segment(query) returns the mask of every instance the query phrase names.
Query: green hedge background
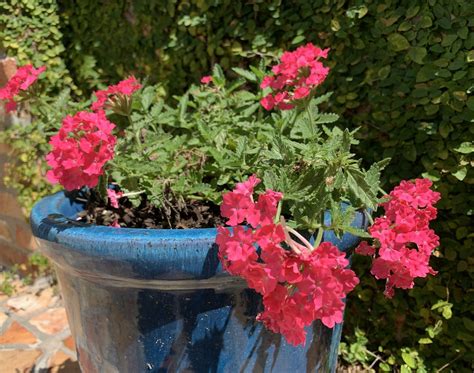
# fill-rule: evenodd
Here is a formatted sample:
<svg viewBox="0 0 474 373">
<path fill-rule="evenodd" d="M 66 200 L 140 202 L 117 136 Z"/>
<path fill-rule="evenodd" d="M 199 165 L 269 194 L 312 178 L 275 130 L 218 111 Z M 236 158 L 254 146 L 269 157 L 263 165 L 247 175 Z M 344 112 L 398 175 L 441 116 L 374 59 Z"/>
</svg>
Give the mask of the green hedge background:
<svg viewBox="0 0 474 373">
<path fill-rule="evenodd" d="M 439 275 L 418 281 L 415 289 L 405 293 L 398 291 L 394 299 L 387 302 L 381 294 L 383 284 L 375 282 L 370 275 L 362 275 L 363 286 L 348 299 L 342 356 L 346 362 L 368 366 L 378 355 L 377 370 L 426 371 L 472 372 L 474 357 L 474 255 L 472 223 L 474 200 L 473 188 L 474 88 L 474 3 L 470 0 L 313 0 L 276 1 L 186 0 L 157 1 L 133 0 L 98 1 L 94 0 L 1 0 L 0 5 L 0 43 L 6 53 L 24 62 L 49 65 L 48 79 L 58 87 L 70 86 L 77 95 L 89 94 L 91 90 L 107 83 L 115 82 L 131 73 L 161 83 L 170 94 L 177 94 L 209 72 L 215 62 L 226 68 L 253 63 L 262 57 L 266 58 L 308 42 L 331 48 L 329 62 L 333 68 L 323 88 L 334 91 L 331 109 L 342 115 L 341 125 L 353 128 L 360 126 L 358 154 L 370 162 L 391 156 L 392 161 L 385 174 L 385 188 L 389 188 L 403 178 L 430 177 L 443 196 L 435 228 L 441 236 L 441 248 L 432 262 Z M 368 268 L 365 258 L 359 258 L 357 265 Z"/>
</svg>

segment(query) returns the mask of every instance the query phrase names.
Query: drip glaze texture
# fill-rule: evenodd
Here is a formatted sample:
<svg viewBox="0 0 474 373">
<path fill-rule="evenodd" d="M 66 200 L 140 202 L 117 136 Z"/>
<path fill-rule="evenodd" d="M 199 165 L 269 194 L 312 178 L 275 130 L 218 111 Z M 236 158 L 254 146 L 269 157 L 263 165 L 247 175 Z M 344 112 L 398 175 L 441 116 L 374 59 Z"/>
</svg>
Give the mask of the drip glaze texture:
<svg viewBox="0 0 474 373">
<path fill-rule="evenodd" d="M 30 221 L 41 250 L 54 264 L 63 296 L 82 371 L 87 373 L 104 372 L 335 372 L 337 360 L 337 352 L 342 330 L 342 323 L 330 330 L 317 321 L 309 328 L 305 346 L 292 347 L 280 335 L 269 332 L 254 318 L 262 309 L 260 296 L 245 287 L 245 283 L 224 273 L 217 258 L 216 229 L 157 230 L 118 228 L 82 224 L 74 220 L 77 213 L 83 209 L 83 205 L 72 200 L 63 191 L 40 200 L 33 208 Z M 356 237 L 346 233 L 340 240 L 331 232 L 325 232 L 323 241 L 330 241 L 343 251 L 354 248 L 360 240 Z M 366 228 L 367 222 L 363 213 L 357 213 L 352 226 Z M 331 217 L 327 213 L 324 219 L 328 225 Z"/>
</svg>

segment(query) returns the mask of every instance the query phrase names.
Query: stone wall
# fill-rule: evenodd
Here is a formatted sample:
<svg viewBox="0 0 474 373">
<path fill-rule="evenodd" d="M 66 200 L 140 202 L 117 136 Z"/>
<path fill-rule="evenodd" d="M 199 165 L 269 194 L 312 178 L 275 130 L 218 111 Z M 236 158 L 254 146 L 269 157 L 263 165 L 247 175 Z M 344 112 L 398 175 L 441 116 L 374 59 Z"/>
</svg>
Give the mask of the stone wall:
<svg viewBox="0 0 474 373">
<path fill-rule="evenodd" d="M 32 235 L 31 231 L 20 206 L 17 200 L 15 191 L 5 186 L 3 182 L 3 178 L 5 171 L 5 167 L 8 162 L 12 162 L 9 152 L 8 145 L 0 143 L 0 265 L 9 266 L 16 264 L 26 263 L 29 254 L 36 249 L 36 244 Z M 16 72 L 16 63 L 14 59 L 10 58 L 0 60 L 0 87 L 4 86 L 8 80 Z M 10 122 L 12 118 L 4 112 L 3 105 L 0 104 L 0 131 L 3 131 Z"/>
</svg>

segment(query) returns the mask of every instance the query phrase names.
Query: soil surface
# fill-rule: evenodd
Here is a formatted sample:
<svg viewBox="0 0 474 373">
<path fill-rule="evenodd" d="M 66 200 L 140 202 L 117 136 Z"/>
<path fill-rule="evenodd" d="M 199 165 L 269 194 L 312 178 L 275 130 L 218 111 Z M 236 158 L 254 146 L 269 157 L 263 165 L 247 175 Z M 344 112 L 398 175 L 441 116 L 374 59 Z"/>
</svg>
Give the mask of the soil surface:
<svg viewBox="0 0 474 373">
<path fill-rule="evenodd" d="M 156 207 L 147 200 L 145 195 L 139 196 L 139 202 L 134 204 L 126 197 L 118 199 L 119 208 L 114 208 L 98 197 L 95 192 L 89 192 L 74 196 L 81 201 L 87 200 L 84 211 L 78 213 L 78 221 L 92 224 L 109 226 L 110 225 L 118 224 L 122 227 L 135 228 L 147 228 L 154 229 L 158 228 L 167 229 L 206 228 L 210 228 L 225 224 L 225 219 L 220 216 L 220 211 L 219 206 L 208 202 L 198 201 L 187 201 L 175 198 L 168 198 L 163 202 L 161 207 Z"/>
</svg>

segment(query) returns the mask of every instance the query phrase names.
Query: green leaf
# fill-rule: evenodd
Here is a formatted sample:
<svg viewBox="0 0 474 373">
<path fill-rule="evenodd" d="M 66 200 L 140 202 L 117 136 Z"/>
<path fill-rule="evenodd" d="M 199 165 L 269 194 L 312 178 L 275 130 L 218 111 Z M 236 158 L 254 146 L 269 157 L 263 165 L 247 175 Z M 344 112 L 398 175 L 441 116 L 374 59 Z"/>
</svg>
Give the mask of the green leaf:
<svg viewBox="0 0 474 373">
<path fill-rule="evenodd" d="M 469 154 L 473 152 L 474 152 L 474 142 L 463 142 L 457 147 L 453 149 L 455 151 L 459 153 L 465 154 Z"/>
<path fill-rule="evenodd" d="M 452 312 L 451 307 L 445 307 L 442 312 L 442 316 L 446 319 L 450 319 L 452 316 Z"/>
<path fill-rule="evenodd" d="M 472 320 L 466 317 L 463 317 L 462 320 L 464 325 L 466 329 L 472 332 L 474 332 L 474 320 Z"/>
<path fill-rule="evenodd" d="M 416 82 L 419 83 L 425 82 L 430 80 L 434 78 L 435 76 L 436 71 L 432 66 L 426 65 L 419 69 L 417 74 L 416 77 Z"/>
<path fill-rule="evenodd" d="M 415 369 L 416 367 L 416 362 L 412 355 L 411 354 L 406 352 L 402 352 L 402 358 L 403 360 L 410 368 Z"/>
<path fill-rule="evenodd" d="M 355 18 L 357 17 L 359 19 L 363 18 L 368 12 L 368 10 L 367 6 L 363 5 L 359 6 L 356 6 L 352 7 L 346 11 L 346 16 L 349 18 Z"/>
<path fill-rule="evenodd" d="M 409 48 L 410 48 L 410 44 L 406 38 L 402 35 L 398 33 L 394 33 L 389 35 L 387 39 L 388 39 L 389 43 L 390 43 L 391 49 L 397 52 L 405 50 Z"/>
<path fill-rule="evenodd" d="M 466 105 L 470 110 L 474 111 L 474 97 L 471 97 L 467 100 Z"/>
<path fill-rule="evenodd" d="M 418 23 L 420 28 L 428 28 L 432 26 L 432 20 L 429 16 L 425 15 L 423 15 L 419 21 L 419 23 Z"/>
<path fill-rule="evenodd" d="M 420 344 L 432 344 L 433 342 L 430 338 L 424 337 L 426 338 L 420 338 L 418 342 Z"/>
<path fill-rule="evenodd" d="M 298 44 L 302 42 L 306 39 L 305 35 L 299 35 L 292 39 L 291 44 L 296 45 L 294 44 Z"/>
<path fill-rule="evenodd" d="M 329 92 L 319 96 L 318 96 L 312 99 L 311 102 L 312 105 L 316 105 L 316 106 L 324 102 L 327 102 L 330 97 L 332 96 L 333 92 Z"/>
<path fill-rule="evenodd" d="M 402 365 L 400 368 L 400 373 L 410 373 L 412 372 L 411 368 L 406 365 Z"/>
<path fill-rule="evenodd" d="M 334 113 L 320 113 L 316 119 L 314 124 L 326 124 L 335 122 L 339 119 L 339 115 Z"/>
<path fill-rule="evenodd" d="M 474 62 L 474 50 L 469 50 L 471 51 L 467 52 L 466 57 L 466 61 L 469 62 Z"/>
<path fill-rule="evenodd" d="M 148 110 L 152 103 L 154 99 L 155 95 L 155 88 L 150 86 L 151 87 L 147 87 L 143 90 L 141 98 L 141 103 L 144 110 Z"/>
<path fill-rule="evenodd" d="M 426 48 L 422 47 L 411 47 L 409 51 L 408 50 L 408 55 L 412 61 L 413 61 L 419 64 L 423 64 L 423 60 L 426 56 L 427 55 L 427 51 Z"/>
<path fill-rule="evenodd" d="M 236 67 L 231 69 L 239 75 L 250 81 L 255 82 L 257 81 L 257 77 L 253 72 Z"/>
<path fill-rule="evenodd" d="M 216 64 L 215 64 L 213 68 L 213 75 L 212 73 L 213 83 L 217 86 L 224 86 L 225 82 L 225 76 L 223 71 L 220 65 Z"/>
<path fill-rule="evenodd" d="M 346 170 L 346 176 L 347 184 L 349 188 L 351 196 L 356 204 L 358 202 L 367 207 L 375 210 L 377 200 L 376 197 L 372 191 L 371 185 L 368 185 L 363 173 L 359 170 L 355 169 Z"/>
<path fill-rule="evenodd" d="M 403 157 L 412 162 L 416 161 L 417 153 L 416 147 L 415 144 L 411 143 L 406 145 L 405 145 L 403 149 Z"/>
<path fill-rule="evenodd" d="M 184 122 L 186 119 L 186 112 L 188 107 L 189 99 L 189 94 L 188 92 L 182 96 L 179 102 L 179 118 L 181 122 Z"/>
<path fill-rule="evenodd" d="M 463 181 L 465 178 L 467 174 L 467 170 L 468 171 L 466 166 L 461 166 L 463 167 L 459 167 L 455 172 L 452 172 L 452 175 L 458 179 L 458 180 Z"/>
</svg>

